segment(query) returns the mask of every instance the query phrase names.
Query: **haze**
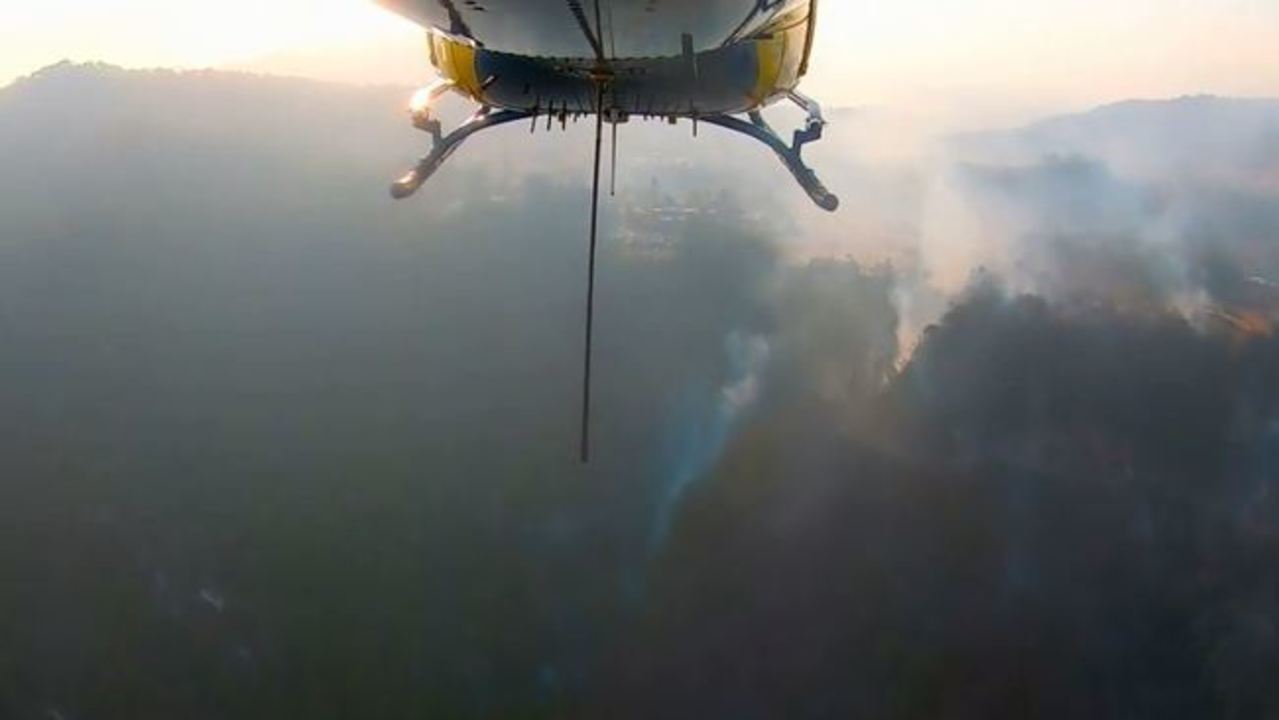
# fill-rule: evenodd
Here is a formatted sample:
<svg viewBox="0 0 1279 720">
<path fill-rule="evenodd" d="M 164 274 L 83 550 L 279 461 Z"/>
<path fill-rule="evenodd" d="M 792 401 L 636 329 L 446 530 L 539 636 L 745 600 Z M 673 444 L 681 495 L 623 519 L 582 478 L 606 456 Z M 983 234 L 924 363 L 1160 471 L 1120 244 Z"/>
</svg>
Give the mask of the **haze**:
<svg viewBox="0 0 1279 720">
<path fill-rule="evenodd" d="M 594 123 L 504 128 L 472 139 L 413 201 L 394 203 L 386 190 L 429 143 L 405 118 L 406 85 L 427 79 L 420 31 L 362 1 L 19 3 L 0 11 L 0 64 L 15 81 L 0 90 L 0 719 L 758 718 L 903 720 L 1279 718 L 1279 186 L 1279 100 L 1274 11 L 1256 3 L 1152 1 L 824 3 L 821 46 L 807 90 L 828 105 L 829 129 L 804 155 L 843 203 L 838 214 L 817 209 L 764 147 L 720 130 L 634 121 L 621 128 L 616 192 L 601 197 L 591 465 L 576 462 Z M 449 128 L 473 110 L 453 97 L 437 108 Z M 803 116 L 777 107 L 769 118 L 788 133 Z"/>
<path fill-rule="evenodd" d="M 1135 97 L 1161 97 L 1203 93 L 1263 96 L 1279 93 L 1279 5 L 1261 0 L 1133 0 L 1121 3 L 1098 0 L 1049 0 L 1045 2 L 930 0 L 896 4 L 826 0 L 810 91 L 834 105 L 891 107 L 971 125 L 1021 122 L 1042 114 Z M 418 81 L 427 74 L 418 29 L 364 0 L 278 0 L 268 3 L 234 0 L 214 4 L 152 0 L 9 2 L 0 14 L 0 85 L 61 59 L 105 61 L 131 67 L 230 67 L 346 81 L 405 84 Z"/>
<path fill-rule="evenodd" d="M 769 153 L 729 135 L 638 123 L 626 128 L 617 194 L 602 205 L 595 463 L 581 468 L 575 454 L 590 127 L 534 136 L 517 127 L 469 145 L 420 199 L 393 205 L 385 185 L 423 143 L 402 117 L 403 90 L 213 72 L 132 71 L 97 65 L 57 65 L 0 92 L 0 594 L 0 718 L 387 718 L 866 718 L 871 719 L 1279 718 L 1279 231 L 1279 102 L 1202 98 L 1130 103 L 958 139 L 917 165 L 874 163 L 860 148 L 880 146 L 878 112 L 840 111 L 814 161 L 847 201 L 839 214 L 823 215 L 784 176 Z M 845 247 L 811 263 L 786 254 Z"/>
</svg>

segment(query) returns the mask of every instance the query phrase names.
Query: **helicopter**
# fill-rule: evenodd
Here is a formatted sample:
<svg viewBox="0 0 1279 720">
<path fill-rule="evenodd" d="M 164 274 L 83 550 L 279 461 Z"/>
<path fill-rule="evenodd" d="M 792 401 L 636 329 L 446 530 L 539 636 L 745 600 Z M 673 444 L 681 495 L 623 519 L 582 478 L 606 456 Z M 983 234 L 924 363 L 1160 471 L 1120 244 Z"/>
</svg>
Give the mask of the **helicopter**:
<svg viewBox="0 0 1279 720">
<path fill-rule="evenodd" d="M 797 89 L 809 68 L 818 16 L 818 0 L 377 0 L 382 6 L 426 28 L 429 59 L 439 79 L 415 93 L 409 105 L 412 125 L 430 136 L 431 150 L 390 188 L 395 199 L 412 197 L 468 139 L 486 130 L 516 122 L 560 124 L 583 117 L 595 118 L 581 441 L 581 461 L 589 461 L 591 361 L 601 173 L 605 125 L 611 126 L 612 172 L 616 179 L 618 126 L 636 119 L 694 123 L 714 126 L 749 137 L 770 147 L 817 207 L 832 212 L 839 208 L 839 198 L 828 190 L 802 158 L 803 147 L 822 138 L 826 123 L 820 104 Z M 805 121 L 788 142 L 763 118 L 762 109 L 786 100 L 805 112 Z M 453 93 L 477 105 L 472 117 L 447 133 L 434 111 L 441 98 Z"/>
</svg>

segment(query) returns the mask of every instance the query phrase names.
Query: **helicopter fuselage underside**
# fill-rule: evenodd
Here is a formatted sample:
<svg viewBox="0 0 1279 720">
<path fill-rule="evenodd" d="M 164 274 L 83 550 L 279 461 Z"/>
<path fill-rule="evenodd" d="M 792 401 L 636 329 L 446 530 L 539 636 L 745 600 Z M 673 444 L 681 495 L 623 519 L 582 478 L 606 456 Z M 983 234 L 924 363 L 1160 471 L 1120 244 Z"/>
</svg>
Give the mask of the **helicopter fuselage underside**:
<svg viewBox="0 0 1279 720">
<path fill-rule="evenodd" d="M 598 86 L 604 85 L 604 111 L 624 116 L 697 117 L 706 115 L 743 113 L 764 106 L 799 86 L 811 40 L 811 13 L 793 14 L 764 33 L 708 50 L 686 52 L 671 56 L 609 59 L 605 64 L 593 58 L 565 58 L 532 56 L 489 49 L 437 29 L 430 30 L 430 57 L 439 74 L 476 102 L 489 107 L 543 114 L 589 114 L 597 112 Z"/>
</svg>

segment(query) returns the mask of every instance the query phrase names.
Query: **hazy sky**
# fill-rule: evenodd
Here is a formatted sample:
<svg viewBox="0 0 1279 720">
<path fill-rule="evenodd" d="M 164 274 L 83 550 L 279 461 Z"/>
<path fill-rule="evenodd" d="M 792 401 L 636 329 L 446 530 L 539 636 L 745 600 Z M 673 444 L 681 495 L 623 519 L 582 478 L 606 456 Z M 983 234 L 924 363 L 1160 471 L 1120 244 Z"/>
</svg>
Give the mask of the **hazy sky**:
<svg viewBox="0 0 1279 720">
<path fill-rule="evenodd" d="M 830 104 L 905 107 L 993 118 L 1082 106 L 1132 97 L 1158 97 L 1194 93 L 1279 96 L 1279 0 L 918 0 L 904 2 L 824 0 L 818 52 L 807 88 Z M 220 66 L 265 68 L 327 78 L 406 82 L 421 77 L 420 36 L 414 27 L 376 7 L 370 0 L 221 0 L 217 3 L 165 0 L 16 0 L 0 4 L 0 84 L 60 59 L 103 60 L 128 66 Z"/>
</svg>

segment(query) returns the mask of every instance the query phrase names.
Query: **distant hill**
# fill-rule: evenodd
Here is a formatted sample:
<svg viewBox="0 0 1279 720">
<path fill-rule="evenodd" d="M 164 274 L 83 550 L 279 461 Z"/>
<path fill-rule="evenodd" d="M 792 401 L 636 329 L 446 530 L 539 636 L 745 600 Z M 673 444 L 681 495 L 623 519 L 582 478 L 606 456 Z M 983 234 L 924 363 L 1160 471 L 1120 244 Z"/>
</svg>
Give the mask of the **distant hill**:
<svg viewBox="0 0 1279 720">
<path fill-rule="evenodd" d="M 78 158 L 86 164 L 104 154 L 130 154 L 140 160 L 159 151 L 172 152 L 165 141 L 173 141 L 193 151 L 200 147 L 225 154 L 233 146 L 244 156 L 280 157 L 286 154 L 313 152 L 317 160 L 366 163 L 388 158 L 397 141 L 408 147 L 416 134 L 402 121 L 403 90 L 383 87 L 361 87 L 220 71 L 125 70 L 111 65 L 64 63 L 48 67 L 0 91 L 0 148 L 10 162 L 25 159 L 38 164 L 15 174 L 10 165 L 0 178 L 39 177 L 41 159 L 57 170 L 57 160 Z"/>
<path fill-rule="evenodd" d="M 1088 112 L 1050 118 L 1019 129 L 959 135 L 951 139 L 948 147 L 962 157 L 1009 163 L 1023 162 L 1047 155 L 1080 155 L 1103 160 L 1120 172 L 1150 178 L 1176 176 L 1211 176 L 1248 174 L 1279 181 L 1279 99 L 1244 99 L 1198 96 L 1166 100 L 1133 100 L 1100 107 Z"/>
</svg>

